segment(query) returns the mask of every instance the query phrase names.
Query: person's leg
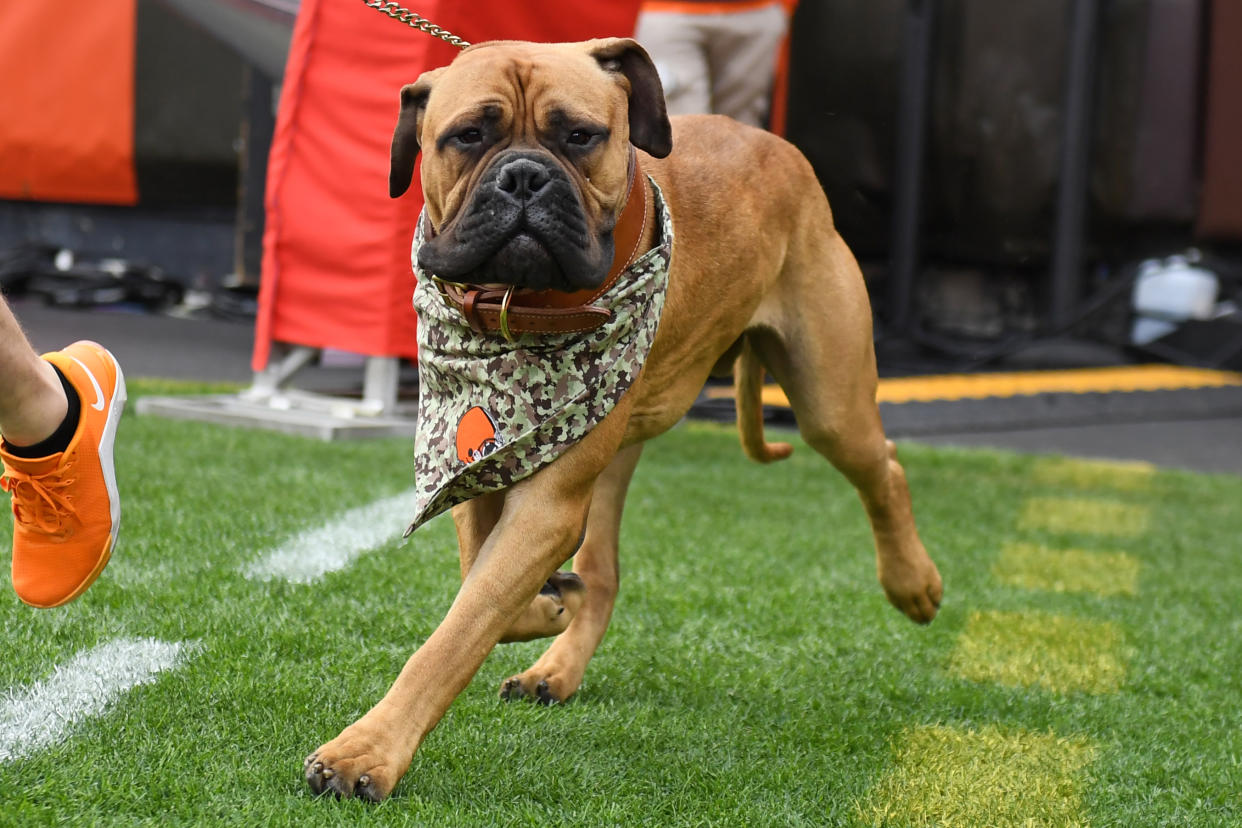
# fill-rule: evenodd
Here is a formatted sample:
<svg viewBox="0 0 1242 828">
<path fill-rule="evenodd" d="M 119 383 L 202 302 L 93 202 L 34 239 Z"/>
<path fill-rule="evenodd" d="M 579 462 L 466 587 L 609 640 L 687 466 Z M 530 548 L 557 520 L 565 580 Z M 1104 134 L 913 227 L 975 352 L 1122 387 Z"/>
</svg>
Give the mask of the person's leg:
<svg viewBox="0 0 1242 828">
<path fill-rule="evenodd" d="M 779 48 L 787 28 L 787 16 L 781 4 L 775 0 L 771 6 L 729 14 L 704 15 L 704 21 L 712 26 L 708 39 L 708 56 L 712 81 L 711 98 L 712 111 L 757 127 L 766 128 Z"/>
<path fill-rule="evenodd" d="M 126 395 L 123 374 L 114 357 L 104 347 L 89 341 L 76 342 L 61 350 L 37 358 L 7 304 L 0 299 L 0 433 L 0 458 L 5 472 L 0 487 L 10 493 L 14 522 L 12 584 L 20 600 L 37 607 L 54 607 L 75 599 L 91 585 L 108 562 L 119 531 L 120 507 L 114 469 L 113 446 Z"/>
<path fill-rule="evenodd" d="M 52 364 L 36 355 L 6 301 L 0 296 L 0 435 L 11 445 L 30 446 L 50 437 L 67 416 L 67 402 L 63 386 Z"/>
<path fill-rule="evenodd" d="M 670 115 L 710 113 L 711 101 L 707 59 L 700 20 L 701 15 L 672 12 L 642 10 L 639 16 L 634 37 L 651 57 L 659 74 L 665 97 L 667 110 Z"/>
</svg>

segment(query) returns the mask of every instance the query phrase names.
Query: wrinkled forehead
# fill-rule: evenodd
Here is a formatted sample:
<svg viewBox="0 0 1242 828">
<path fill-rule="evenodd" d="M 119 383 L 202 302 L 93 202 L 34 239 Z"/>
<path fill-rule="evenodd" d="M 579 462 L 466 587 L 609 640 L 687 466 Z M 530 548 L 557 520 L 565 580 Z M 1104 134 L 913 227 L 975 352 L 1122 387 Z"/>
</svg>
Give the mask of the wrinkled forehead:
<svg viewBox="0 0 1242 828">
<path fill-rule="evenodd" d="M 441 124 L 478 113 L 500 111 L 507 118 L 518 117 L 533 118 L 542 123 L 558 117 L 609 122 L 619 112 L 625 113 L 626 91 L 595 59 L 578 44 L 546 44 L 511 42 L 496 42 L 476 45 L 460 53 L 436 84 L 428 101 L 427 118 Z M 520 107 L 523 111 L 515 114 L 514 107 Z"/>
</svg>

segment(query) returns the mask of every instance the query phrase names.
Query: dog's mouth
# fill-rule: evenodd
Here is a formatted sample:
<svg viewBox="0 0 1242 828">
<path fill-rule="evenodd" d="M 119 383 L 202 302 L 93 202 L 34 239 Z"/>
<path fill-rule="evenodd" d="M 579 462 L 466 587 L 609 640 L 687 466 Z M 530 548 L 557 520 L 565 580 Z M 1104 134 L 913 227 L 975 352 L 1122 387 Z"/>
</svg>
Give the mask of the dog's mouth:
<svg viewBox="0 0 1242 828">
<path fill-rule="evenodd" d="M 535 290 L 555 289 L 576 291 L 577 285 L 568 276 L 552 246 L 537 235 L 520 227 L 508 235 L 497 238 L 485 248 L 470 249 L 464 246 L 437 245 L 434 240 L 425 242 L 418 255 L 420 267 L 440 278 L 453 282 L 491 287 L 506 287 L 513 286 Z"/>
<path fill-rule="evenodd" d="M 528 230 L 520 229 L 503 242 L 495 254 L 478 268 L 470 279 L 471 283 L 514 285 L 535 290 L 556 289 L 573 289 L 556 257 L 546 243 Z"/>
<path fill-rule="evenodd" d="M 521 216 L 507 232 L 502 232 L 494 225 L 484 234 L 454 232 L 450 229 L 441 235 L 424 241 L 418 252 L 418 265 L 425 271 L 445 280 L 457 283 L 524 288 L 534 290 L 559 290 L 569 292 L 599 286 L 605 277 L 612 257 L 612 240 L 610 235 L 584 246 L 578 234 L 570 232 L 543 233 L 531 229 Z"/>
</svg>

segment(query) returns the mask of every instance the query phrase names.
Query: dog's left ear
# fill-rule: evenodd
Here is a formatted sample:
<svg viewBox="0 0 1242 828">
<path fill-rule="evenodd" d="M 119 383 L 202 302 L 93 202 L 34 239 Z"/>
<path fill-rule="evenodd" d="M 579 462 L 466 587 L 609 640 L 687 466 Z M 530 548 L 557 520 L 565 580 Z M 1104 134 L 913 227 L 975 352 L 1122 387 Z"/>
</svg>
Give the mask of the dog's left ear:
<svg viewBox="0 0 1242 828">
<path fill-rule="evenodd" d="M 595 42 L 590 53 L 606 71 L 618 72 L 628 80 L 630 88 L 628 114 L 631 144 L 658 158 L 666 157 L 672 151 L 672 134 L 660 78 L 653 62 L 647 52 L 634 39 L 614 38 Z"/>
<path fill-rule="evenodd" d="M 404 86 L 400 94 L 400 113 L 391 144 L 389 188 L 391 197 L 396 198 L 404 194 L 411 184 L 415 161 L 420 148 L 420 139 L 423 117 L 435 78 L 442 70 L 436 69 L 422 74 L 415 83 Z"/>
</svg>

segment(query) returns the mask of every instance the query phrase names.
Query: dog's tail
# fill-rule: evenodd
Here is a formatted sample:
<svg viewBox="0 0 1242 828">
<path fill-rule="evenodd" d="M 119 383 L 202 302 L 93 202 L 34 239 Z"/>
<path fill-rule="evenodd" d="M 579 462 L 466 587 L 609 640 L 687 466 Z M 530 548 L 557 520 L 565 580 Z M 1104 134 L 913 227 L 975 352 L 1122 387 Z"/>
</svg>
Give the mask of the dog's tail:
<svg viewBox="0 0 1242 828">
<path fill-rule="evenodd" d="M 760 463 L 768 463 L 790 457 L 793 448 L 789 443 L 769 443 L 765 441 L 763 431 L 763 413 L 762 398 L 764 369 L 749 339 L 744 336 L 741 352 L 734 366 L 736 395 L 735 400 L 738 427 L 742 446 L 747 456 Z"/>
</svg>

